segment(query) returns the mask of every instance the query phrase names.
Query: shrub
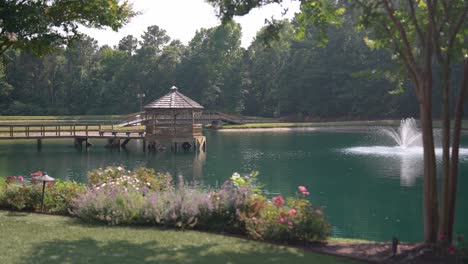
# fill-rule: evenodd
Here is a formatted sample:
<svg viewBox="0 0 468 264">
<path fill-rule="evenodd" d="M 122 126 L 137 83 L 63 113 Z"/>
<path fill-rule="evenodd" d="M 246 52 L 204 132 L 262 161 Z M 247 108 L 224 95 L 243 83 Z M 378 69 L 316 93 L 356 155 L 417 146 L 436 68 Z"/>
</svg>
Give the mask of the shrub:
<svg viewBox="0 0 468 264">
<path fill-rule="evenodd" d="M 252 198 L 247 204 L 240 218 L 245 224 L 246 231 L 248 235 L 256 239 L 261 239 L 274 241 L 291 242 L 304 241 L 323 240 L 330 234 L 331 226 L 327 223 L 324 215 L 321 209 L 314 208 L 310 202 L 304 198 L 288 198 L 285 203 L 283 196 L 277 196 L 272 199 L 274 201 L 268 201 L 264 196 L 258 196 Z M 309 194 L 306 190 L 302 195 Z"/>
<path fill-rule="evenodd" d="M 6 185 L 4 196 L 4 207 L 16 210 L 34 210 L 40 206 L 41 190 L 37 185 L 29 186 L 22 184 L 11 183 Z"/>
<path fill-rule="evenodd" d="M 288 242 L 308 241 L 325 239 L 330 233 L 330 228 L 321 209 L 313 206 L 305 197 L 310 194 L 304 186 L 299 186 L 300 196 L 285 199 L 281 196 L 277 196 L 270 199 L 261 194 L 262 190 L 256 182 L 256 173 L 244 176 L 235 174 L 218 189 L 205 189 L 195 184 L 188 184 L 181 178 L 175 186 L 167 182 L 163 188 L 155 190 L 147 188 L 143 185 L 139 185 L 145 177 L 152 177 L 153 173 L 149 171 L 141 171 L 141 173 L 120 173 L 108 168 L 107 176 L 96 182 L 101 183 L 88 188 L 74 199 L 72 205 L 72 213 L 86 221 L 101 221 L 112 225 L 123 224 L 152 224 L 166 227 L 187 228 L 195 228 L 245 234 L 253 238 L 266 240 Z M 97 173 L 96 179 L 102 176 Z"/>
<path fill-rule="evenodd" d="M 132 171 L 126 171 L 123 167 L 119 166 L 120 167 L 107 167 L 104 169 L 100 168 L 89 172 L 88 175 L 88 183 L 93 186 L 98 187 L 104 186 L 110 184 L 123 184 L 135 188 L 146 188 L 150 190 L 162 190 L 171 186 L 172 186 L 172 177 L 168 174 L 159 173 L 155 173 L 154 169 L 142 168 L 138 168 Z"/>
<path fill-rule="evenodd" d="M 107 186 L 104 188 L 88 188 L 76 198 L 72 202 L 72 208 L 71 213 L 76 216 L 86 221 L 96 221 L 105 222 L 112 225 L 125 224 L 133 224 L 141 222 L 141 218 L 143 205 L 143 197 L 141 193 L 133 189 L 128 189 L 124 191 L 121 186 L 115 185 L 117 186 Z"/>
<path fill-rule="evenodd" d="M 193 184 L 190 185 L 186 183 L 180 178 L 176 187 L 160 192 L 151 192 L 145 196 L 144 213 L 144 218 L 146 222 L 148 222 L 164 226 L 168 226 L 180 228 L 193 228 L 203 221 L 199 220 L 205 216 L 209 216 L 213 209 L 210 193 Z"/>
<path fill-rule="evenodd" d="M 45 193 L 44 206 L 47 212 L 62 214 L 69 214 L 69 209 L 70 211 L 72 201 L 78 197 L 80 193 L 84 192 L 85 186 L 82 184 L 72 181 L 66 181 L 56 180 L 54 184 L 48 187 Z"/>
<path fill-rule="evenodd" d="M 0 194 L 0 207 L 18 210 L 24 210 L 31 211 L 40 210 L 42 194 L 42 182 L 28 181 L 21 176 L 8 176 Z M 74 182 L 65 182 L 58 180 L 55 182 L 51 182 L 46 185 L 44 201 L 44 208 L 46 212 L 64 214 L 68 214 L 71 202 L 78 194 L 84 190 L 84 185 Z"/>
</svg>

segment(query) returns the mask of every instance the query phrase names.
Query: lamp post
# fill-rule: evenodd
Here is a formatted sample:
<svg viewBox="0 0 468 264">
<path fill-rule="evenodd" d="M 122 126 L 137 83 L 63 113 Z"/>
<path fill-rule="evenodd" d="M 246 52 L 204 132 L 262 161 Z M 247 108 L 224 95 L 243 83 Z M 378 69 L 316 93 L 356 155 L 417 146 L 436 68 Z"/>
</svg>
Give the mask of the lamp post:
<svg viewBox="0 0 468 264">
<path fill-rule="evenodd" d="M 42 191 L 41 202 L 41 212 L 44 212 L 44 198 L 45 188 L 46 182 L 50 182 L 55 181 L 55 179 L 51 177 L 46 173 L 48 172 L 44 172 L 44 175 L 40 176 L 35 178 L 35 180 L 44 182 L 43 183 Z"/>
<path fill-rule="evenodd" d="M 144 111 L 143 110 L 143 99 L 145 96 L 145 94 L 143 93 L 138 93 L 137 96 L 138 99 L 139 97 L 140 101 L 140 112 Z"/>
</svg>

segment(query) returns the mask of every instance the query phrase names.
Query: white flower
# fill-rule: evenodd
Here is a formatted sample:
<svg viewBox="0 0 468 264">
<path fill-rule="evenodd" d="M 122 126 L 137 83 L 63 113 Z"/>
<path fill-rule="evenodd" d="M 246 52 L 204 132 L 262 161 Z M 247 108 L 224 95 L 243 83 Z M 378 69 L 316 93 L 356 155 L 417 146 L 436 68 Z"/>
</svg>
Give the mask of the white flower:
<svg viewBox="0 0 468 264">
<path fill-rule="evenodd" d="M 122 171 L 123 169 L 120 165 L 119 167 L 118 165 L 117 170 Z"/>
<path fill-rule="evenodd" d="M 240 174 L 236 172 L 235 171 L 232 175 L 232 177 L 233 179 L 240 178 Z"/>
</svg>

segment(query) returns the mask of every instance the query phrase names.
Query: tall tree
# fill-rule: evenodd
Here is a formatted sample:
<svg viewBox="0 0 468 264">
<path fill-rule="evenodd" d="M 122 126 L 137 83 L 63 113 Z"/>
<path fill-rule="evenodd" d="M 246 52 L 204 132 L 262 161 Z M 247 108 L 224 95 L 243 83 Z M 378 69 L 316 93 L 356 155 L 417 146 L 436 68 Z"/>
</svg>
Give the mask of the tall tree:
<svg viewBox="0 0 468 264">
<path fill-rule="evenodd" d="M 327 40 L 326 32 L 328 24 L 339 24 L 341 15 L 346 11 L 345 7 L 360 13 L 361 17 L 359 27 L 367 31 L 372 40 L 368 39 L 369 45 L 375 48 L 384 48 L 392 52 L 394 57 L 405 70 L 405 77 L 412 82 L 419 104 L 424 150 L 424 173 L 423 196 L 424 220 L 424 235 L 426 243 L 433 243 L 437 241 L 439 213 L 437 186 L 437 176 L 432 118 L 433 93 L 433 60 L 434 52 L 440 52 L 438 45 L 447 48 L 438 41 L 446 36 L 457 38 L 466 32 L 465 20 L 468 2 L 462 0 L 452 1 L 435 0 L 419 1 L 363 0 L 355 1 L 350 4 L 343 4 L 326 0 L 301 0 L 301 12 L 298 16 L 298 21 L 302 28 L 298 33 L 303 36 L 305 30 L 304 25 L 313 24 L 317 29 L 318 40 L 324 45 Z M 224 22 L 236 15 L 244 15 L 254 8 L 275 2 L 279 4 L 283 0 L 265 0 L 243 1 L 219 0 L 206 0 L 217 8 Z M 444 144 L 447 144 L 448 131 L 446 109 L 451 104 L 445 99 L 442 103 L 444 107 Z M 458 99 L 463 106 L 465 97 L 463 82 Z M 458 164 L 458 153 L 454 153 L 451 158 Z M 443 26 L 448 21 L 454 21 L 451 26 Z M 456 10 L 449 11 L 449 5 L 454 5 Z M 448 210 L 443 210 L 442 217 L 447 216 Z M 457 111 L 456 118 L 461 118 L 461 113 Z M 453 13 L 457 13 L 456 18 L 452 19 Z M 448 162 L 445 154 L 445 165 Z M 452 193 L 456 191 L 452 185 Z M 446 154 L 449 149 L 445 146 Z M 455 202 L 452 195 L 452 204 Z"/>
</svg>

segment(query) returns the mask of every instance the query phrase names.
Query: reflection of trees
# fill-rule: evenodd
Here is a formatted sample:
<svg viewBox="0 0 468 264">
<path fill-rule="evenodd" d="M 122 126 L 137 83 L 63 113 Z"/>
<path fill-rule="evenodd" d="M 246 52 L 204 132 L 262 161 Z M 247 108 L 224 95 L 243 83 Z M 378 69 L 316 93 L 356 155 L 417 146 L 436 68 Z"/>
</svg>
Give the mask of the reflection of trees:
<svg viewBox="0 0 468 264">
<path fill-rule="evenodd" d="M 65 180 L 74 180 L 82 182 L 86 182 L 87 172 L 91 170 L 108 166 L 118 166 L 122 165 L 128 169 L 132 169 L 136 167 L 147 167 L 152 168 L 159 172 L 167 172 L 178 175 L 183 175 L 186 179 L 190 179 L 194 178 L 199 179 L 203 177 L 203 170 L 206 158 L 206 153 L 182 152 L 175 154 L 170 151 L 162 152 L 142 152 L 142 142 L 135 140 L 130 142 L 125 149 L 108 149 L 104 148 L 105 141 L 93 140 L 94 147 L 87 149 L 74 149 L 72 140 L 46 140 L 43 144 L 42 152 L 38 152 L 34 144 L 30 142 L 22 142 L 4 147 L 8 155 L 0 156 L 0 164 L 4 164 L 7 166 L 1 166 L 0 176 L 17 175 L 28 175 L 33 171 L 39 170 L 46 171 L 55 178 Z"/>
</svg>

